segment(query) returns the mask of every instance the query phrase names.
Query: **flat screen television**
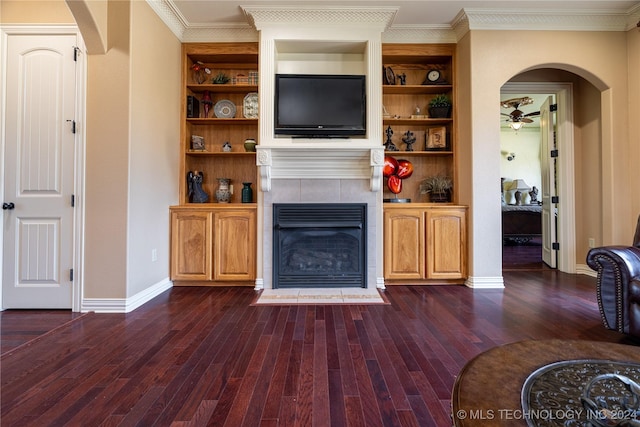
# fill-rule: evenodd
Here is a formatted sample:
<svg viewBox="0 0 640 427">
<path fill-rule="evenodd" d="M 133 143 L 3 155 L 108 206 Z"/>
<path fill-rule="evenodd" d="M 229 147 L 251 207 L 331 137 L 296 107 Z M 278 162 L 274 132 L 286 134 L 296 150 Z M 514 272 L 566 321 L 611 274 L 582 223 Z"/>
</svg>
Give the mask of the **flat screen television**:
<svg viewBox="0 0 640 427">
<path fill-rule="evenodd" d="M 364 75 L 325 75 L 293 74 L 275 74 L 275 135 L 289 135 L 295 137 L 317 137 L 324 138 L 357 136 L 366 134 L 366 80 Z"/>
</svg>

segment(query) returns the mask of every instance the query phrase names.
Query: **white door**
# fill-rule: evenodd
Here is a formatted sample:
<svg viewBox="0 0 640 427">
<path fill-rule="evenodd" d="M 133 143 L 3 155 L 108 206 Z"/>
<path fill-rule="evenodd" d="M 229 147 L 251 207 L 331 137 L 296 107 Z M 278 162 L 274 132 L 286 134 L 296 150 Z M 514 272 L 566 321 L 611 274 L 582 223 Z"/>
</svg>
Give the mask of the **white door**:
<svg viewBox="0 0 640 427">
<path fill-rule="evenodd" d="M 544 262 L 552 268 L 556 268 L 557 264 L 557 251 L 552 247 L 556 240 L 556 204 L 552 202 L 552 197 L 556 196 L 556 172 L 555 163 L 556 157 L 552 157 L 551 152 L 555 149 L 554 128 L 554 122 L 553 115 L 550 108 L 553 102 L 552 97 L 548 97 L 542 105 L 540 109 L 540 121 L 541 143 L 540 153 L 541 159 L 542 226 L 543 231 L 542 248 L 542 257 Z"/>
<path fill-rule="evenodd" d="M 73 131 L 76 111 L 76 63 L 74 59 L 74 48 L 78 43 L 75 35 L 53 35 L 9 34 L 6 39 L 4 88 L 6 88 L 4 117 L 3 190 L 3 235 L 2 294 L 2 308 L 72 308 L 72 290 L 71 271 L 73 267 L 74 217 L 72 202 L 74 190 L 74 169 L 75 135 Z"/>
</svg>

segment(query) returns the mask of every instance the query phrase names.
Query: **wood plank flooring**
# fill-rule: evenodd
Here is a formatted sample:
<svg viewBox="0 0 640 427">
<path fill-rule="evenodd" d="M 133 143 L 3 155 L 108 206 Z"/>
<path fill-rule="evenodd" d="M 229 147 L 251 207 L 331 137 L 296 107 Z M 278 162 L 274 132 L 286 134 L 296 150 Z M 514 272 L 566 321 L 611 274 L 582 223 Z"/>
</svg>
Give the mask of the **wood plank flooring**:
<svg viewBox="0 0 640 427">
<path fill-rule="evenodd" d="M 174 288 L 129 314 L 87 314 L 57 321 L 53 329 L 20 345 L 17 331 L 32 331 L 53 314 L 44 312 L 36 322 L 33 312 L 1 312 L 2 333 L 0 425 L 5 426 L 313 426 L 450 426 L 450 399 L 454 379 L 466 362 L 479 353 L 502 344 L 528 339 L 581 339 L 637 345 L 640 360 L 640 344 L 601 326 L 595 295 L 595 279 L 581 275 L 569 275 L 551 270 L 533 271 L 505 271 L 505 290 L 474 290 L 461 286 L 392 286 L 385 293 L 392 305 L 250 306 L 256 292 L 249 288 L 190 287 Z"/>
</svg>

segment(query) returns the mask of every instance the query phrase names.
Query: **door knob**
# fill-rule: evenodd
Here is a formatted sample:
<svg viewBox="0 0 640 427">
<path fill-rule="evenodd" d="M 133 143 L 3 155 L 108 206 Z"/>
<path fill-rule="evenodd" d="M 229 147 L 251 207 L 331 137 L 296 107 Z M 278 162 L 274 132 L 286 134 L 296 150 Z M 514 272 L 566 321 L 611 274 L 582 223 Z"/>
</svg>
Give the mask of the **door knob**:
<svg viewBox="0 0 640 427">
<path fill-rule="evenodd" d="M 4 210 L 11 210 L 15 208 L 15 207 L 14 203 L 10 202 L 8 203 L 3 203 L 2 208 Z"/>
</svg>

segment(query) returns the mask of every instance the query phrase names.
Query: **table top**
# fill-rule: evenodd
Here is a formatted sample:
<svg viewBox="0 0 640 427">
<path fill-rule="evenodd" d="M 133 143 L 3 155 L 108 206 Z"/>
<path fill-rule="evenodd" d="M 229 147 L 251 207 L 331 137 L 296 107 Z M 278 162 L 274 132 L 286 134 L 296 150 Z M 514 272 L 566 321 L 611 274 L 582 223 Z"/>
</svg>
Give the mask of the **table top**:
<svg viewBox="0 0 640 427">
<path fill-rule="evenodd" d="M 590 359 L 614 360 L 640 363 L 640 346 L 588 341 L 542 340 L 531 340 L 513 343 L 491 349 L 477 356 L 466 364 L 459 374 L 454 385 L 452 400 L 452 413 L 453 425 L 457 427 L 484 426 L 527 426 L 521 406 L 521 390 L 528 376 L 542 366 L 563 360 Z"/>
</svg>

